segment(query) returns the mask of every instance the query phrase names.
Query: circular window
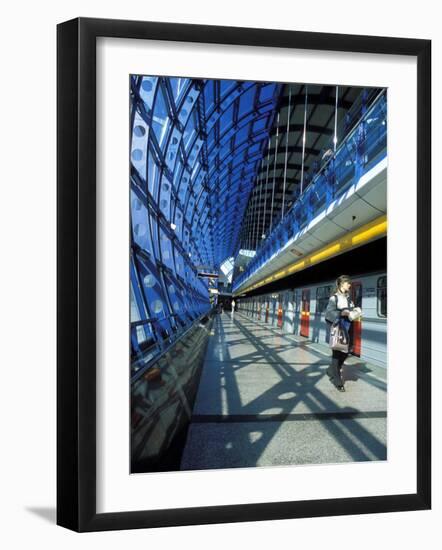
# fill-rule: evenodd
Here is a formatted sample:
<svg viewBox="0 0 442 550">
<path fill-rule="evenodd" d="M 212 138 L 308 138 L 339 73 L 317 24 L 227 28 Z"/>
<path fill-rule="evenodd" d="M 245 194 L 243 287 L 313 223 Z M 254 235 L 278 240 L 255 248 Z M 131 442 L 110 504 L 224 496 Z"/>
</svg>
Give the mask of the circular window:
<svg viewBox="0 0 442 550">
<path fill-rule="evenodd" d="M 173 304 L 173 307 L 175 311 L 176 311 L 180 310 L 180 306 L 178 302 L 176 300 Z"/>
<path fill-rule="evenodd" d="M 144 91 L 149 92 L 151 91 L 153 86 L 151 81 L 147 80 L 143 80 L 141 86 Z"/>
<path fill-rule="evenodd" d="M 153 275 L 151 274 L 147 274 L 144 278 L 144 283 L 146 287 L 151 288 L 155 285 L 155 279 Z"/>
<path fill-rule="evenodd" d="M 167 208 L 168 204 L 168 201 L 164 199 L 162 200 L 161 200 L 160 204 L 162 209 L 163 209 Z"/>
<path fill-rule="evenodd" d="M 138 125 L 134 127 L 134 132 L 135 136 L 139 137 L 143 137 L 145 135 L 146 131 L 144 127 L 140 125 Z"/>
<path fill-rule="evenodd" d="M 160 313 L 163 309 L 163 305 L 161 301 L 159 300 L 155 300 L 152 304 L 152 308 L 155 314 L 156 313 Z"/>
<path fill-rule="evenodd" d="M 134 231 L 137 236 L 139 237 L 144 236 L 147 230 L 146 226 L 143 224 L 136 224 L 134 228 Z"/>
<path fill-rule="evenodd" d="M 137 198 L 136 197 L 133 201 L 132 206 L 133 204 L 133 209 L 137 211 L 141 210 L 142 206 L 142 202 Z"/>
<path fill-rule="evenodd" d="M 143 155 L 143 153 L 141 149 L 136 149 L 132 152 L 132 156 L 133 160 L 138 161 L 139 161 L 142 159 Z"/>
</svg>

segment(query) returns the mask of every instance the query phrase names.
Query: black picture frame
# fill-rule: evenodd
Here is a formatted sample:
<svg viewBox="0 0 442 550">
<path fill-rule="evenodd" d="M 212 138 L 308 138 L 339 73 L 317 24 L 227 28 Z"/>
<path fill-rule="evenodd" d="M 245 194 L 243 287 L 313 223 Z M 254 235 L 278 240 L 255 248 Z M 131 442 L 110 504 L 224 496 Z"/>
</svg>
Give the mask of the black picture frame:
<svg viewBox="0 0 442 550">
<path fill-rule="evenodd" d="M 57 524 L 78 532 L 280 519 L 429 509 L 431 505 L 431 376 L 430 370 L 431 304 L 430 288 L 431 264 L 431 178 L 431 41 L 405 38 L 346 35 L 262 29 L 82 18 L 58 24 L 57 33 L 57 162 L 57 366 Z M 417 228 L 417 388 L 417 493 L 352 498 L 232 505 L 109 513 L 96 513 L 96 254 L 96 46 L 96 37 L 108 37 L 286 48 L 414 56 L 417 60 Z"/>
</svg>

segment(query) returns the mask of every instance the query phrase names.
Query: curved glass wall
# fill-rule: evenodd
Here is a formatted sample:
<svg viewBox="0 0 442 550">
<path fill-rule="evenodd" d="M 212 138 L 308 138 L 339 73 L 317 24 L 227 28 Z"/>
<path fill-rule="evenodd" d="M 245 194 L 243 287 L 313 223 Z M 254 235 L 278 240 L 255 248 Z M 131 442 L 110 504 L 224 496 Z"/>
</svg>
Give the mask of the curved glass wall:
<svg viewBox="0 0 442 550">
<path fill-rule="evenodd" d="M 211 306 L 207 281 L 197 275 L 199 271 L 217 273 L 222 262 L 232 255 L 239 238 L 244 212 L 273 122 L 282 84 L 223 80 L 210 80 L 132 75 L 130 82 L 130 108 L 131 264 L 131 324 L 132 364 L 135 372 L 163 349 L 198 318 L 208 312 Z"/>
</svg>

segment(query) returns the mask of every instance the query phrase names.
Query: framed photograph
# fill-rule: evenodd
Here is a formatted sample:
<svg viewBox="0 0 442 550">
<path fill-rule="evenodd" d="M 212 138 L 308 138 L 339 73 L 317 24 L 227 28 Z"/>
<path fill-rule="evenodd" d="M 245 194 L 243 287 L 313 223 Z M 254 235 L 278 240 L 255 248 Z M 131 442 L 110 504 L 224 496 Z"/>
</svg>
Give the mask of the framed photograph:
<svg viewBox="0 0 442 550">
<path fill-rule="evenodd" d="M 431 505 L 431 307 L 430 260 L 431 42 L 427 40 L 149 22 L 78 18 L 58 25 L 57 94 L 58 189 L 57 356 L 57 524 L 75 531 L 92 531 L 429 509 Z"/>
</svg>

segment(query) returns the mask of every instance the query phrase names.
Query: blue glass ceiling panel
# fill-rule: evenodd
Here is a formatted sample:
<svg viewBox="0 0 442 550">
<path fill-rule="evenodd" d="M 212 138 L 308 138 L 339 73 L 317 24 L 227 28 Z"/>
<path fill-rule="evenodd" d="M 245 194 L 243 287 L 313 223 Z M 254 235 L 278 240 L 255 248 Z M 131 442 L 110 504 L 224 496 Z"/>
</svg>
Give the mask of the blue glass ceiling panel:
<svg viewBox="0 0 442 550">
<path fill-rule="evenodd" d="M 150 231 L 155 244 L 154 251 L 151 242 L 149 248 L 150 253 L 161 258 L 170 271 L 194 288 L 195 297 L 205 284 L 195 277 L 194 266 L 202 266 L 216 271 L 225 259 L 232 256 L 238 241 L 245 210 L 255 181 L 274 120 L 282 88 L 280 84 L 248 82 L 229 80 L 209 80 L 142 76 L 132 78 L 134 115 L 132 124 L 131 163 L 144 189 L 150 206 L 143 205 L 143 215 L 147 216 L 149 211 L 156 211 L 162 224 L 169 224 L 176 240 L 168 244 L 169 232 L 164 233 L 155 228 Z M 149 251 L 146 243 L 148 224 L 141 224 L 138 218 L 137 229 L 133 229 L 134 239 L 144 250 Z"/>
<path fill-rule="evenodd" d="M 158 166 L 154 154 L 152 150 L 149 151 L 148 170 L 148 189 L 150 193 L 153 197 L 156 197 L 158 185 L 158 181 L 159 173 Z M 139 175 L 142 176 L 142 171 Z"/>
<path fill-rule="evenodd" d="M 272 99 L 273 95 L 274 97 L 275 90 L 278 85 L 274 84 L 275 83 L 271 83 L 261 87 L 260 94 L 260 103 L 264 103 Z"/>
<path fill-rule="evenodd" d="M 169 170 L 172 172 L 174 171 L 174 167 L 178 156 L 179 146 L 181 138 L 181 134 L 178 128 L 175 127 L 173 131 L 171 136 L 167 154 L 166 159 Z"/>
<path fill-rule="evenodd" d="M 152 123 L 153 129 L 155 133 L 157 140 L 160 145 L 164 142 L 168 129 L 170 125 L 170 118 L 169 120 L 167 105 L 163 89 L 160 87 L 157 92 Z"/>
<path fill-rule="evenodd" d="M 184 92 L 189 81 L 188 79 L 184 78 L 174 78 L 172 77 L 168 79 L 170 84 L 174 100 L 176 104 L 178 104 Z"/>
<path fill-rule="evenodd" d="M 237 82 L 233 80 L 221 80 L 220 83 L 220 94 L 222 99 L 224 99 L 229 92 L 232 92 L 237 84 Z"/>
<path fill-rule="evenodd" d="M 189 119 L 185 128 L 183 136 L 183 140 L 185 149 L 187 150 L 189 145 L 196 134 L 197 129 L 196 124 L 196 112 L 194 111 L 193 110 L 192 114 Z"/>
<path fill-rule="evenodd" d="M 223 135 L 230 127 L 233 123 L 233 106 L 231 106 L 221 117 L 219 123 L 220 134 Z"/>
<path fill-rule="evenodd" d="M 248 139 L 249 132 L 249 128 L 247 124 L 240 130 L 236 133 L 235 142 L 235 147 L 237 147 L 241 144 Z"/>
<path fill-rule="evenodd" d="M 214 81 L 210 80 L 206 83 L 204 90 L 205 108 L 206 119 L 207 117 L 208 119 L 208 114 L 213 110 L 215 98 L 214 93 Z"/>
<path fill-rule="evenodd" d="M 267 124 L 267 117 L 263 117 L 254 122 L 253 129 L 254 132 L 257 133 L 266 128 Z"/>
<path fill-rule="evenodd" d="M 149 253 L 152 254 L 152 240 L 150 232 L 148 216 L 148 212 L 146 207 L 136 193 L 132 189 L 131 194 L 131 206 L 132 228 L 134 242 Z"/>
<path fill-rule="evenodd" d="M 256 93 L 256 88 L 252 87 L 246 92 L 242 94 L 240 98 L 239 109 L 239 117 L 240 119 L 245 115 L 250 112 L 253 108 L 253 104 Z"/>
</svg>

